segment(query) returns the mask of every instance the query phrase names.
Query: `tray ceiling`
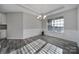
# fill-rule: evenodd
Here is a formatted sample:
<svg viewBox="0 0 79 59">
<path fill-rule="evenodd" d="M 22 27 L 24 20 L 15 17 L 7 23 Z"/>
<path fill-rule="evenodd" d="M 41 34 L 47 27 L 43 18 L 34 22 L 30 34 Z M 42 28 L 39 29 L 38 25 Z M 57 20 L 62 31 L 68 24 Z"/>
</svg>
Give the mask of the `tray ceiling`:
<svg viewBox="0 0 79 59">
<path fill-rule="evenodd" d="M 36 15 L 43 14 L 48 15 L 60 12 L 70 9 L 77 7 L 77 4 L 1 4 L 0 7 L 0 12 L 26 12 Z"/>
</svg>

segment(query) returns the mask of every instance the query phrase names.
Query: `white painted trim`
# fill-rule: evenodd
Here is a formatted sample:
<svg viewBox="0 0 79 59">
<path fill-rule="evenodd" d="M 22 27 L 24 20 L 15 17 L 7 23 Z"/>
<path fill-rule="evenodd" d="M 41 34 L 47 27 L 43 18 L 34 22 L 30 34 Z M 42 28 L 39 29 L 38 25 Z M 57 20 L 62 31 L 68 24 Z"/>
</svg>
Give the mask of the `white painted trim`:
<svg viewBox="0 0 79 59">
<path fill-rule="evenodd" d="M 61 38 L 63 39 L 72 41 L 77 42 L 77 43 L 79 47 L 79 31 L 71 30 L 65 30 L 64 33 L 59 33 L 46 31 L 45 30 L 45 34 L 49 36 Z"/>
<path fill-rule="evenodd" d="M 23 30 L 23 39 L 29 38 L 35 36 L 40 35 L 42 30 L 40 29 L 27 29 Z"/>
</svg>

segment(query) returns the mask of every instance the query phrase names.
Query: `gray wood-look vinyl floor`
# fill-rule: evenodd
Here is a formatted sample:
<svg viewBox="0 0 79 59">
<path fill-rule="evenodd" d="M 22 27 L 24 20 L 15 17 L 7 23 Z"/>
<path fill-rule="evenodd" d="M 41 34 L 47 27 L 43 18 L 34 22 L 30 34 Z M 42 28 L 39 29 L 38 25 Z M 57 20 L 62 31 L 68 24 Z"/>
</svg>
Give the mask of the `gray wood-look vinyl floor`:
<svg viewBox="0 0 79 59">
<path fill-rule="evenodd" d="M 20 40 L 16 39 L 6 39 L 0 40 L 0 53 L 3 54 L 8 54 L 12 51 L 14 51 L 18 49 L 21 49 L 17 51 L 23 50 L 27 51 L 25 48 L 26 47 L 28 48 L 29 47 L 28 43 L 29 44 L 32 42 L 37 40 L 38 39 L 44 40 L 46 43 L 50 43 L 50 44 L 54 45 L 63 49 L 63 54 L 76 54 L 78 49 L 77 48 L 77 43 L 72 41 L 69 41 L 64 39 L 53 37 L 47 36 L 43 36 L 39 35 L 39 36 L 32 37 L 27 39 L 18 39 Z M 41 53 L 39 51 L 40 51 L 47 45 L 42 45 L 44 46 L 39 49 L 38 48 L 37 46 L 37 48 L 38 50 L 36 53 L 37 55 L 37 52 L 38 52 Z M 35 50 L 31 51 L 30 52 L 30 53 L 26 52 L 22 52 L 20 53 L 28 54 L 32 54 L 32 52 L 35 52 L 33 51 Z M 36 46 L 33 45 L 33 48 L 36 49 L 34 47 Z M 29 50 L 32 48 L 27 49 Z M 41 44 L 37 45 L 40 46 L 40 45 Z M 22 48 L 23 46 L 24 48 Z M 17 54 L 19 54 L 18 52 Z M 32 44 L 31 43 L 31 45 L 32 45 Z M 28 46 L 26 46 L 26 45 L 27 45 Z M 44 53 L 44 52 L 43 51 L 43 53 Z"/>
</svg>

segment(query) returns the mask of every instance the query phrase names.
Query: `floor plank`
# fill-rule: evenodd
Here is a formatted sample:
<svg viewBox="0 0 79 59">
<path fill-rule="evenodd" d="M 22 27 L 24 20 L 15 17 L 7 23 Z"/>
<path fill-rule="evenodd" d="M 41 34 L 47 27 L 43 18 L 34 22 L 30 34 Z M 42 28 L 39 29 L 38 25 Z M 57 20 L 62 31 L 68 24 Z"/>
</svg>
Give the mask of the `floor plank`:
<svg viewBox="0 0 79 59">
<path fill-rule="evenodd" d="M 33 48 L 34 50 L 32 51 L 30 53 L 34 52 L 34 50 L 36 51 L 36 50 L 38 50 L 41 45 L 41 44 L 44 44 L 45 42 L 43 42 L 43 41 L 46 41 L 46 43 L 51 43 L 52 44 L 63 49 L 64 55 L 66 53 L 66 54 L 72 54 L 72 53 L 76 53 L 77 52 L 77 45 L 76 42 L 73 42 L 73 41 L 68 41 L 69 40 L 61 39 L 62 38 L 50 37 L 50 36 L 41 36 L 41 35 L 22 40 L 20 39 L 19 40 L 13 39 L 13 40 L 9 39 L 6 40 L 6 39 L 0 40 L 0 46 L 2 47 L 0 48 L 0 53 L 3 53 L 4 54 L 4 53 L 7 54 L 10 53 L 11 51 L 17 50 L 17 53 L 25 53 L 25 52 L 21 52 L 21 50 L 23 50 L 23 51 L 27 51 L 26 53 L 28 53 L 29 55 L 28 50 L 30 51 L 30 49 L 32 49 Z M 26 45 L 30 44 L 31 48 L 28 49 L 28 50 L 27 49 Z M 25 46 L 23 49 L 20 49 L 21 47 Z M 43 52 L 40 52 L 40 53 L 47 53 L 43 51 Z M 42 40 L 37 40 L 37 39 L 42 39 Z M 5 49 L 5 53 L 3 49 Z M 37 40 L 37 42 L 34 42 L 35 41 Z M 17 50 L 17 49 L 20 49 L 20 50 Z M 31 42 L 33 42 L 32 44 Z M 42 49 L 43 47 L 41 48 Z M 44 40 L 42 41 L 42 40 Z M 37 43 L 37 42 L 39 42 Z M 42 42 L 42 43 L 41 43 Z M 5 49 L 6 48 L 6 49 Z M 39 50 L 40 51 L 40 50 Z M 37 51 L 38 52 L 38 51 Z"/>
</svg>

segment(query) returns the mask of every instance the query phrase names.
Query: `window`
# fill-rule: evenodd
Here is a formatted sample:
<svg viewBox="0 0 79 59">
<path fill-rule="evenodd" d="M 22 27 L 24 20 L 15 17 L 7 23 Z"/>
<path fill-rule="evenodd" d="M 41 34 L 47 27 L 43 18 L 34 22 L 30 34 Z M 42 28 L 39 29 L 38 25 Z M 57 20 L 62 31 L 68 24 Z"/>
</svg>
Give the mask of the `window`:
<svg viewBox="0 0 79 59">
<path fill-rule="evenodd" d="M 59 32 L 64 32 L 64 18 L 63 17 L 59 17 L 54 19 L 49 19 L 48 22 L 48 31 Z"/>
</svg>

